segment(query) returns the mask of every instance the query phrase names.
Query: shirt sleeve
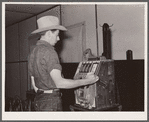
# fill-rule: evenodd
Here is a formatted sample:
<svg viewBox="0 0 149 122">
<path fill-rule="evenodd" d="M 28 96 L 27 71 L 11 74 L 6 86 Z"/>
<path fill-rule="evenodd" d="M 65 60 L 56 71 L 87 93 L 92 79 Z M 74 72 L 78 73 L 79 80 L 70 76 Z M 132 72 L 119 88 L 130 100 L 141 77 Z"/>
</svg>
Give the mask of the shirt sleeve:
<svg viewBox="0 0 149 122">
<path fill-rule="evenodd" d="M 49 73 L 54 69 L 58 69 L 58 70 L 62 71 L 62 68 L 60 64 L 58 56 L 55 50 L 54 52 L 53 50 L 51 51 L 47 50 L 49 51 L 46 51 L 42 61 L 46 61 L 46 63 L 47 69 Z"/>
</svg>

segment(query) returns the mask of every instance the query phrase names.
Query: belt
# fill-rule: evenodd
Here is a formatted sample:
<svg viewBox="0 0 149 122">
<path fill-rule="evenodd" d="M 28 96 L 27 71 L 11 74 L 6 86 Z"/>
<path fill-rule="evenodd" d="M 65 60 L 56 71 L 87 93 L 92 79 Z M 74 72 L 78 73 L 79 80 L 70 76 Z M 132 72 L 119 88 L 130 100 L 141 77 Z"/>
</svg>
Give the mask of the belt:
<svg viewBox="0 0 149 122">
<path fill-rule="evenodd" d="M 44 93 L 51 93 L 60 92 L 60 90 L 58 89 L 46 90 L 39 89 L 38 88 L 37 93 L 41 94 Z"/>
</svg>

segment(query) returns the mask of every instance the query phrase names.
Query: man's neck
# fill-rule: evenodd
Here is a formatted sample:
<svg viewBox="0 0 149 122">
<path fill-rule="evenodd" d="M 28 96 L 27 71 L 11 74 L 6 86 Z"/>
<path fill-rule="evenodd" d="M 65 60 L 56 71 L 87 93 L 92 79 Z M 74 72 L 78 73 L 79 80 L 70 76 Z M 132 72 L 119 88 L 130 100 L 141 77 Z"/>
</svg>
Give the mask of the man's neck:
<svg viewBox="0 0 149 122">
<path fill-rule="evenodd" d="M 42 40 L 46 41 L 45 37 L 43 36 L 41 36 L 40 40 Z"/>
<path fill-rule="evenodd" d="M 48 42 L 50 44 L 47 40 L 45 36 L 41 36 L 40 40 L 42 40 Z"/>
</svg>

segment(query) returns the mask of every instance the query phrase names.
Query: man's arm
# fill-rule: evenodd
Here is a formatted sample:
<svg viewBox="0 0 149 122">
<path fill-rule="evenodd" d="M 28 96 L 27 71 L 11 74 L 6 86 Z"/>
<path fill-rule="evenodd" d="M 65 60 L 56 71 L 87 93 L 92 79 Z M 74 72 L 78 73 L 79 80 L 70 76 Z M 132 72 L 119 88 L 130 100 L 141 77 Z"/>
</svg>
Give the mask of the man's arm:
<svg viewBox="0 0 149 122">
<path fill-rule="evenodd" d="M 85 79 L 71 80 L 73 79 L 66 79 L 61 76 L 61 71 L 57 69 L 53 69 L 50 74 L 57 87 L 57 88 L 61 88 L 68 89 L 77 87 L 85 85 L 92 84 L 99 80 L 98 76 L 96 76 L 92 73 L 88 73 Z M 31 82 L 33 87 L 35 91 L 36 93 L 38 89 L 35 85 L 34 77 L 32 75 L 31 77 Z"/>
<path fill-rule="evenodd" d="M 66 89 L 73 88 L 81 86 L 95 83 L 99 79 L 98 76 L 97 76 L 92 73 L 88 73 L 85 79 L 80 79 L 74 80 L 70 79 L 66 79 L 61 76 L 61 71 L 57 69 L 53 69 L 50 73 L 51 76 L 57 87 L 58 88 L 62 88 Z"/>
</svg>

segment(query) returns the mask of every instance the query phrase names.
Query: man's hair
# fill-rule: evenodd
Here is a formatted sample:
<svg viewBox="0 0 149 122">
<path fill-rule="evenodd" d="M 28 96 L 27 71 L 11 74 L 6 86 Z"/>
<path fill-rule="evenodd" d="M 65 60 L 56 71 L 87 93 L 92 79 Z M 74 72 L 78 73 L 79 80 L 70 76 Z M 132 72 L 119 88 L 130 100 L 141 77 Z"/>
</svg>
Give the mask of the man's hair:
<svg viewBox="0 0 149 122">
<path fill-rule="evenodd" d="M 41 36 L 46 35 L 44 34 L 48 31 L 47 30 L 39 33 Z M 52 29 L 51 32 L 53 33 L 58 30 L 56 29 Z"/>
</svg>

